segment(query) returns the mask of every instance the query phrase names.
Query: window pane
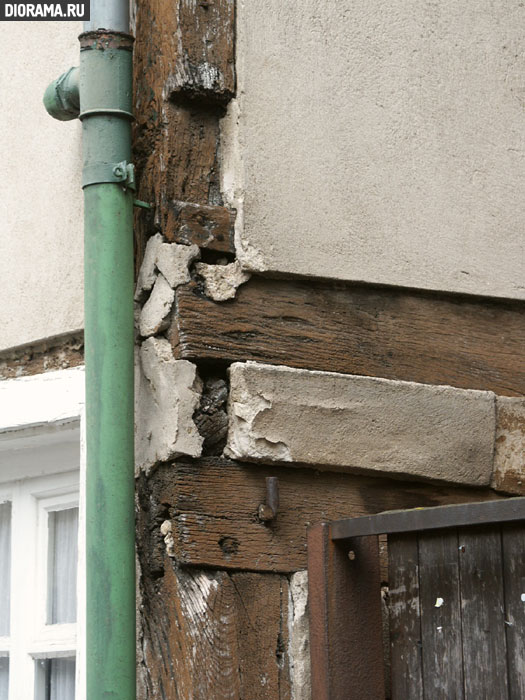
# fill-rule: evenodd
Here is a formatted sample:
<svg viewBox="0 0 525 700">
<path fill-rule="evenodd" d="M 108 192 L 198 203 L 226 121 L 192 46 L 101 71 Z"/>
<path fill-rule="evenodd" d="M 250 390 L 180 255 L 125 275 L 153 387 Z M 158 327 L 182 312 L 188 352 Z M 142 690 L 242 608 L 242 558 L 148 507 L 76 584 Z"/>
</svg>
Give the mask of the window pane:
<svg viewBox="0 0 525 700">
<path fill-rule="evenodd" d="M 78 507 L 65 510 L 56 511 L 49 514 L 49 552 L 48 585 L 48 623 L 54 624 L 75 622 L 77 599 L 76 593 L 77 577 L 78 542 Z"/>
<path fill-rule="evenodd" d="M 0 506 L 0 636 L 8 636 L 10 632 L 10 587 L 11 565 L 11 503 L 2 503 Z M 0 700 L 3 698 L 0 690 Z"/>
<path fill-rule="evenodd" d="M 9 669 L 9 659 L 6 657 L 0 657 L 0 700 L 8 700 Z"/>
<path fill-rule="evenodd" d="M 57 659 L 49 659 L 45 662 L 46 666 L 46 687 L 45 700 L 74 700 L 75 696 L 75 676 L 76 664 L 74 658 L 59 658 Z"/>
</svg>

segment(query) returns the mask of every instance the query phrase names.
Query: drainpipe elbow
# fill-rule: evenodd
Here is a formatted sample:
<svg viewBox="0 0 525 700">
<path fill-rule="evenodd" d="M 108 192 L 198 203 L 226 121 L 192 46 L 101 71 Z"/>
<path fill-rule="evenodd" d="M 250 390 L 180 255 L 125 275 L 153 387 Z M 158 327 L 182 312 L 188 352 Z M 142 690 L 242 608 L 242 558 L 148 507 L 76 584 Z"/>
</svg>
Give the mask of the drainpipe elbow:
<svg viewBox="0 0 525 700">
<path fill-rule="evenodd" d="M 66 121 L 78 118 L 80 111 L 78 67 L 72 67 L 49 85 L 44 94 L 43 102 L 48 113 L 54 118 L 61 121 Z"/>
</svg>

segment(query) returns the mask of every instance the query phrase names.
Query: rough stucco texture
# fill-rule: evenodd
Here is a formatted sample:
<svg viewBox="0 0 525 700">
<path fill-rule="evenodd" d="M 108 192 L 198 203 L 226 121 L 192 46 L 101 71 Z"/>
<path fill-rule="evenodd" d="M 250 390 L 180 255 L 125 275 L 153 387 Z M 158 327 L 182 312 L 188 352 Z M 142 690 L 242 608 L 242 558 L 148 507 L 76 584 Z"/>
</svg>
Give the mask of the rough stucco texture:
<svg viewBox="0 0 525 700">
<path fill-rule="evenodd" d="M 236 459 L 255 461 L 319 465 L 344 470 L 397 475 L 475 485 L 488 485 L 492 471 L 496 422 L 494 393 L 334 373 L 303 370 L 248 362 L 230 366 L 229 427 L 226 454 Z"/>
<path fill-rule="evenodd" d="M 194 457 L 200 456 L 203 441 L 193 420 L 193 415 L 199 404 L 202 386 L 195 365 L 185 360 L 174 360 L 170 343 L 164 338 L 149 337 L 137 350 L 137 360 L 135 364 L 135 440 L 136 470 L 138 474 L 141 469 L 147 471 L 158 462 L 167 461 L 182 455 Z"/>
<path fill-rule="evenodd" d="M 236 245 L 244 268 L 525 299 L 525 197 L 525 5 L 513 0 L 477 4 L 466 0 L 395 0 L 391 2 L 346 0 L 338 2 L 263 0 L 256 2 L 239 1 L 237 15 L 238 96 L 223 123 L 223 189 L 230 202 L 240 208 Z"/>
<path fill-rule="evenodd" d="M 47 114 L 41 102 L 46 85 L 72 65 L 78 65 L 79 46 L 77 37 L 82 30 L 82 22 L 1 22 L 0 37 L 4 59 L 0 76 L 1 109 L 0 114 L 0 276 L 2 287 L 2 303 L 0 307 L 0 350 L 80 329 L 83 325 L 83 257 L 80 122 L 58 122 Z"/>
</svg>

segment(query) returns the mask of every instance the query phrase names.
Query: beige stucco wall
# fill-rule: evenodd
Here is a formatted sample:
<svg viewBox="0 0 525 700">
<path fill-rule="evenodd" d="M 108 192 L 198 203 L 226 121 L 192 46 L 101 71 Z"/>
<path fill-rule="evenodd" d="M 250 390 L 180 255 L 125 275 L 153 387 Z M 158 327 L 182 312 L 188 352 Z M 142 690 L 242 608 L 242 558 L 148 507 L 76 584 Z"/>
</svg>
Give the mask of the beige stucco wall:
<svg viewBox="0 0 525 700">
<path fill-rule="evenodd" d="M 525 297 L 525 6 L 514 0 L 472 2 L 468 0 L 342 0 L 338 2 L 263 0 L 239 0 L 237 10 L 238 97 L 223 124 L 224 191 L 229 201 L 241 209 L 237 234 L 239 257 L 248 269 L 517 298 Z"/>
<path fill-rule="evenodd" d="M 83 24 L 74 22 L 2 22 L 0 26 L 0 40 L 2 47 L 2 69 L 0 76 L 0 281 L 2 300 L 0 306 L 0 350 L 82 328 L 83 323 L 82 216 L 80 125 L 78 121 L 61 123 L 48 116 L 42 104 L 43 93 L 48 83 L 71 65 L 78 65 L 78 37 Z"/>
</svg>

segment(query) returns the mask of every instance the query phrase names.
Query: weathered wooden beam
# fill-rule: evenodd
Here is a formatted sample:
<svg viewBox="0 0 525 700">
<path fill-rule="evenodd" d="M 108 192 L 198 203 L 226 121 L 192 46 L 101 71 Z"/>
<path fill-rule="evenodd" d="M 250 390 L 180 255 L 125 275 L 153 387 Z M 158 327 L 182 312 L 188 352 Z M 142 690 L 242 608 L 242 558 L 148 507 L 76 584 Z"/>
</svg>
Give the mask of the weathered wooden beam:
<svg viewBox="0 0 525 700">
<path fill-rule="evenodd" d="M 192 461 L 177 462 L 160 466 L 140 489 L 149 492 L 147 529 L 152 535 L 149 552 L 150 567 L 155 570 L 164 547 L 159 531 L 160 519 L 154 513 L 162 511 L 162 519 L 170 519 L 173 531 L 175 557 L 181 564 L 216 568 L 289 573 L 307 568 L 306 529 L 314 523 L 375 513 L 387 510 L 491 499 L 497 497 L 489 489 L 485 490 L 429 485 L 287 467 L 266 467 L 236 463 L 211 457 Z M 277 476 L 279 481 L 279 510 L 276 519 L 264 524 L 258 517 L 259 506 L 266 500 L 266 476 Z"/>
<path fill-rule="evenodd" d="M 135 232 L 138 270 L 146 241 L 154 226 L 164 232 L 170 216 L 169 201 L 176 200 L 205 205 L 221 204 L 218 161 L 219 119 L 235 90 L 234 39 L 234 0 L 217 0 L 213 2 L 178 0 L 169 3 L 158 0 L 148 0 L 137 5 L 134 63 L 134 160 L 137 166 L 138 198 L 154 205 L 154 216 L 144 210 L 135 211 Z"/>
<path fill-rule="evenodd" d="M 216 303 L 203 296 L 196 286 L 179 287 L 177 291 L 177 313 L 170 333 L 176 358 L 226 362 L 252 360 L 295 367 L 373 376 L 474 389 L 487 389 L 503 395 L 513 396 L 525 394 L 525 306 L 519 303 L 458 297 L 442 297 L 402 290 L 336 285 L 328 283 L 254 278 L 239 288 L 235 299 L 225 303 Z"/>
<path fill-rule="evenodd" d="M 290 700 L 288 649 L 288 581 L 284 576 L 247 573 L 229 574 L 225 572 L 184 571 L 176 568 L 165 553 L 165 571 L 162 578 L 155 580 L 147 576 L 142 577 L 141 634 L 140 640 L 142 663 L 139 668 L 138 700 L 186 700 L 190 699 L 239 700 L 246 698 L 253 700 Z"/>
<path fill-rule="evenodd" d="M 289 584 L 287 578 L 278 574 L 217 571 L 181 567 L 160 529 L 174 511 L 167 499 L 175 495 L 167 491 L 175 470 L 171 464 L 159 469 L 159 476 L 141 477 L 137 492 L 140 506 L 137 511 L 137 549 L 140 566 L 140 611 L 141 619 L 138 654 L 138 687 L 137 700 L 185 700 L 189 699 L 238 700 L 245 698 L 256 700 L 290 700 L 289 659 Z M 161 482 L 167 489 L 161 494 Z"/>
<path fill-rule="evenodd" d="M 235 213 L 222 206 L 201 205 L 173 200 L 168 202 L 164 216 L 163 234 L 170 241 L 189 245 L 193 243 L 200 247 L 227 253 L 234 253 L 233 229 Z"/>
</svg>

